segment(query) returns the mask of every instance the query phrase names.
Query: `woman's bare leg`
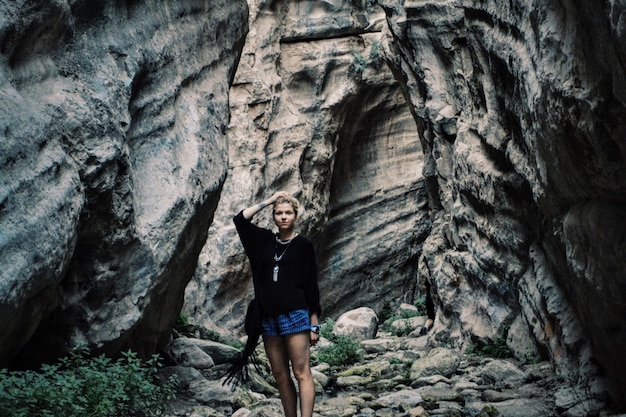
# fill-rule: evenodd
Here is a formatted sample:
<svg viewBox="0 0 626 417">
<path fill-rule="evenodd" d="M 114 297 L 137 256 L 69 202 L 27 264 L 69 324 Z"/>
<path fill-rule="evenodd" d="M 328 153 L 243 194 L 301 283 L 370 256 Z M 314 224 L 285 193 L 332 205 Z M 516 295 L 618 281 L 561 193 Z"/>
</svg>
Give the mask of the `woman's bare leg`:
<svg viewBox="0 0 626 417">
<path fill-rule="evenodd" d="M 297 396 L 296 389 L 290 374 L 289 361 L 289 354 L 287 348 L 286 340 L 282 337 L 278 336 L 263 336 L 265 350 L 269 360 L 272 373 L 276 381 L 281 400 L 286 417 L 297 417 Z"/>
<path fill-rule="evenodd" d="M 300 402 L 301 417 L 312 417 L 314 407 L 315 395 L 315 386 L 310 367 L 310 333 L 308 331 L 285 336 L 286 345 L 294 374 L 298 383 Z"/>
</svg>

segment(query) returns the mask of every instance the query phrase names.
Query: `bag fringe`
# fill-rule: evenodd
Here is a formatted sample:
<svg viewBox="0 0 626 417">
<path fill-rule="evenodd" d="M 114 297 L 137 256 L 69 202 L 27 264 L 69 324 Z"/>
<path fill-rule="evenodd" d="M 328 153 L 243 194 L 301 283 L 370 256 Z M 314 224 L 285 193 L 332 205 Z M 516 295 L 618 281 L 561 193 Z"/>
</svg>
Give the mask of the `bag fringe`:
<svg viewBox="0 0 626 417">
<path fill-rule="evenodd" d="M 224 380 L 222 386 L 231 385 L 231 391 L 235 391 L 238 386 L 250 387 L 252 382 L 251 373 L 249 365 L 251 364 L 258 373 L 261 373 L 261 368 L 256 353 L 253 351 L 249 353 L 244 349 L 238 358 L 233 361 L 230 366 L 222 377 Z"/>
<path fill-rule="evenodd" d="M 245 322 L 245 330 L 248 336 L 245 346 L 238 358 L 232 361 L 230 366 L 222 377 L 225 379 L 222 385 L 230 385 L 233 392 L 239 385 L 250 387 L 252 381 L 249 366 L 251 363 L 258 373 L 262 373 L 255 351 L 257 345 L 262 332 L 260 313 L 258 304 L 254 298 L 250 303 L 247 310 Z"/>
</svg>

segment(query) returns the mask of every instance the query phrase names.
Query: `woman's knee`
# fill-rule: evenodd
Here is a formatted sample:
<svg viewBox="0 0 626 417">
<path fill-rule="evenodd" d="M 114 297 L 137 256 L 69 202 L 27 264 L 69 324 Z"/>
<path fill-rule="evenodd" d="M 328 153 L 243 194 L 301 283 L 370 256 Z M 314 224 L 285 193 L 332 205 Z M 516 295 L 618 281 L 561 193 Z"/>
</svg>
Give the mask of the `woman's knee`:
<svg viewBox="0 0 626 417">
<path fill-rule="evenodd" d="M 299 368 L 294 367 L 293 372 L 295 377 L 299 382 L 312 380 L 312 375 L 311 371 L 309 367 L 305 367 Z"/>
<path fill-rule="evenodd" d="M 285 369 L 282 367 L 276 369 L 272 368 L 272 374 L 277 383 L 279 384 L 283 382 L 287 382 L 291 379 L 291 375 L 289 369 Z"/>
</svg>

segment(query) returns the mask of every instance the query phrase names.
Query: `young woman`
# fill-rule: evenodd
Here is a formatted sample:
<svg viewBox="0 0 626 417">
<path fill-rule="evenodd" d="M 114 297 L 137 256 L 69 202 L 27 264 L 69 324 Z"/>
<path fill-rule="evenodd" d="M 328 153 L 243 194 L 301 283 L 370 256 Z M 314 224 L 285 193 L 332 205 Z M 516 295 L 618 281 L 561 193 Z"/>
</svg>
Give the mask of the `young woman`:
<svg viewBox="0 0 626 417">
<path fill-rule="evenodd" d="M 264 347 L 277 385 L 286 417 L 297 417 L 298 394 L 290 374 L 290 364 L 298 384 L 301 417 L 312 417 L 315 397 L 315 389 L 310 367 L 310 347 L 316 344 L 319 339 L 319 324 L 320 308 L 316 258 L 313 246 L 310 240 L 294 231 L 300 205 L 294 197 L 281 190 L 261 203 L 244 209 L 234 217 L 234 222 L 252 269 L 255 296 L 261 311 Z M 250 221 L 259 211 L 270 205 L 273 209 L 273 219 L 279 231 L 275 233 L 257 226 Z"/>
</svg>

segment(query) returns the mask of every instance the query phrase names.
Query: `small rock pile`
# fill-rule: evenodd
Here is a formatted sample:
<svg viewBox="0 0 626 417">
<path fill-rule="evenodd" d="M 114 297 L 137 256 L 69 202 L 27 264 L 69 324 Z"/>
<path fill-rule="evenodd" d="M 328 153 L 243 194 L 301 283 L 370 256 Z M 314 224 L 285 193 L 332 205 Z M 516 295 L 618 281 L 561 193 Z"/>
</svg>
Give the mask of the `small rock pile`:
<svg viewBox="0 0 626 417">
<path fill-rule="evenodd" d="M 451 417 L 455 416 L 506 417 L 530 417 L 611 415 L 600 411 L 602 404 L 588 399 L 578 390 L 555 376 L 548 362 L 522 363 L 513 359 L 500 359 L 468 354 L 443 346 L 432 346 L 433 338 L 419 335 L 426 317 L 400 319 L 388 326 L 389 332 L 378 331 L 374 312 L 366 307 L 346 313 L 338 319 L 333 331 L 360 340 L 362 360 L 350 366 L 339 367 L 317 362 L 318 351 L 331 343 L 325 339 L 312 351 L 313 369 L 317 392 L 314 416 L 343 417 Z M 230 360 L 238 354 L 238 350 L 224 344 L 192 337 L 179 337 L 172 342 L 168 353 L 179 364 L 163 368 L 164 377 L 175 373 L 180 381 L 180 393 L 172 405 L 171 416 L 208 417 L 226 416 L 241 417 L 278 417 L 284 415 L 268 366 L 263 365 L 261 373 L 252 372 L 252 387 L 231 389 L 220 380 Z M 407 336 L 396 336 L 395 329 L 410 325 L 415 327 Z M 257 349 L 262 365 L 267 363 L 261 343 Z"/>
</svg>

